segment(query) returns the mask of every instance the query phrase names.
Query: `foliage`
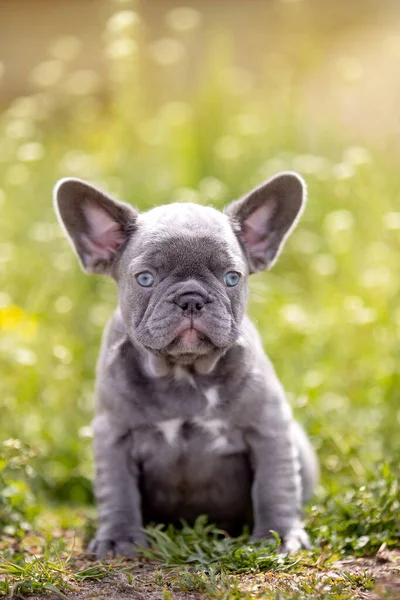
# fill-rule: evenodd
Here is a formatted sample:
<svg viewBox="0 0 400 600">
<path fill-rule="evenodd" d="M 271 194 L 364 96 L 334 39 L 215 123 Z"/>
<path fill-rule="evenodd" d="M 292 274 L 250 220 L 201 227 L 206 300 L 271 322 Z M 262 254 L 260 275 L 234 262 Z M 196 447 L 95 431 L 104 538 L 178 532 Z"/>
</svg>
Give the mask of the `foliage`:
<svg viewBox="0 0 400 600">
<path fill-rule="evenodd" d="M 343 496 L 326 497 L 318 506 L 314 507 L 309 522 L 309 527 L 313 533 L 314 541 L 319 543 L 322 547 L 326 545 L 330 548 L 341 553 L 360 555 L 375 554 L 383 544 L 388 547 L 400 547 L 400 503 L 399 472 L 398 465 L 394 466 L 393 471 L 385 463 L 367 483 L 357 488 L 351 487 L 345 490 Z"/>
<path fill-rule="evenodd" d="M 0 447 L 0 532 L 9 535 L 20 536 L 30 529 L 31 523 L 38 511 L 38 506 L 32 486 L 35 477 L 35 473 L 32 464 L 35 455 L 33 451 L 16 439 L 10 439 L 3 442 Z"/>
</svg>

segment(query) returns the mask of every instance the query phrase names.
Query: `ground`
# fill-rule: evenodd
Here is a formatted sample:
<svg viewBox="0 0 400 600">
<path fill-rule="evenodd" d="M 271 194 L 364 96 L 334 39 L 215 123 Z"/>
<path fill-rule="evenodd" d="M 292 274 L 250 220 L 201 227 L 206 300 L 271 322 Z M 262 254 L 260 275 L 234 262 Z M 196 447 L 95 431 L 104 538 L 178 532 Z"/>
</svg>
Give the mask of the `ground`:
<svg viewBox="0 0 400 600">
<path fill-rule="evenodd" d="M 397 600 L 400 596 L 400 552 L 383 551 L 373 558 L 348 558 L 332 563 L 328 569 L 310 568 L 305 573 L 285 574 L 277 574 L 273 572 L 232 576 L 232 588 L 238 587 L 247 598 L 272 598 L 275 591 L 282 590 L 288 592 L 302 588 L 305 592 L 307 583 L 315 598 L 325 598 L 336 582 L 339 586 L 345 579 L 352 581 L 350 598 L 365 600 Z M 109 574 L 99 581 L 86 581 L 75 586 L 73 590 L 65 593 L 70 600 L 82 600 L 90 598 L 101 600 L 113 599 L 162 600 L 169 598 L 176 600 L 199 600 L 210 596 L 206 593 L 185 591 L 176 582 L 176 574 L 167 572 L 161 577 L 157 566 L 148 562 L 139 562 L 126 566 L 126 573 L 119 570 Z M 74 566 L 81 569 L 91 567 L 86 555 L 74 557 Z M 229 592 L 223 588 L 219 592 L 215 590 L 215 597 L 229 598 Z M 43 600 L 43 595 L 29 595 L 25 598 L 33 600 Z M 59 600 L 59 595 L 49 593 L 45 596 L 51 600 Z M 371 582 L 371 589 L 365 589 L 365 581 Z M 236 591 L 232 598 L 239 598 Z"/>
<path fill-rule="evenodd" d="M 384 542 L 373 556 L 351 556 L 333 552 L 327 547 L 284 557 L 277 553 L 277 543 L 249 545 L 246 534 L 236 539 L 229 538 L 200 519 L 193 529 L 187 526 L 180 530 L 156 528 L 147 530 L 153 546 L 134 561 L 122 560 L 97 561 L 83 550 L 83 539 L 70 531 L 66 531 L 55 546 L 55 540 L 31 533 L 20 540 L 11 537 L 3 538 L 0 549 L 14 558 L 0 561 L 0 597 L 22 597 L 37 600 L 67 598 L 71 600 L 96 599 L 190 600 L 212 598 L 218 600 L 260 599 L 271 600 L 395 600 L 400 599 L 400 551 L 387 548 Z"/>
</svg>

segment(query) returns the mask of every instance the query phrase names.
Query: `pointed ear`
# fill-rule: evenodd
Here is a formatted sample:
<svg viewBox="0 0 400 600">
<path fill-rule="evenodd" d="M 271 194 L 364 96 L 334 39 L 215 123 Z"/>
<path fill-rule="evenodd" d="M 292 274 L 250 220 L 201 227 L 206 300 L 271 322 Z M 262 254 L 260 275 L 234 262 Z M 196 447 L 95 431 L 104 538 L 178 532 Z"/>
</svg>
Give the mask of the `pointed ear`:
<svg viewBox="0 0 400 600">
<path fill-rule="evenodd" d="M 81 180 L 73 178 L 65 178 L 58 182 L 54 190 L 54 202 L 55 210 L 68 238 L 76 253 L 83 268 L 90 273 L 112 274 L 113 265 L 136 226 L 137 212 L 130 205 L 114 200 L 98 189 Z"/>
<path fill-rule="evenodd" d="M 270 268 L 275 262 L 286 239 L 298 220 L 306 200 L 306 184 L 300 176 L 292 172 L 283 172 L 270 179 L 252 191 L 247 195 L 229 205 L 225 211 L 231 220 L 232 225 L 246 252 L 251 273 Z"/>
</svg>

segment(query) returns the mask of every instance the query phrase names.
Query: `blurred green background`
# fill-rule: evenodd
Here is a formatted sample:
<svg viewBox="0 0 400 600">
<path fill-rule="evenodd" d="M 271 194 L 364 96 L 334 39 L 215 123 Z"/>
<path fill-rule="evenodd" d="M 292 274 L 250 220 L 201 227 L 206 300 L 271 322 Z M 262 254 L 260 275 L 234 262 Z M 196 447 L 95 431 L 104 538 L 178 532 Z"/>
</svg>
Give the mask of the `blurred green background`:
<svg viewBox="0 0 400 600">
<path fill-rule="evenodd" d="M 1 1 L 0 13 L 0 441 L 16 438 L 37 454 L 34 470 L 28 473 L 35 491 L 54 501 L 91 502 L 92 463 L 90 422 L 93 414 L 93 380 L 101 332 L 117 301 L 113 281 L 83 274 L 56 221 L 51 202 L 52 187 L 60 176 L 83 177 L 142 209 L 170 201 L 193 201 L 221 207 L 281 169 L 294 169 L 303 175 L 310 189 L 307 210 L 274 270 L 252 278 L 250 308 L 298 418 L 310 433 L 323 465 L 320 494 L 340 495 L 374 477 L 382 460 L 398 465 L 400 457 L 400 190 L 400 8 L 397 2 L 370 0 L 337 3 L 312 0 L 222 0 L 182 3 L 171 1 Z M 19 442 L 7 442 L 18 455 Z"/>
</svg>

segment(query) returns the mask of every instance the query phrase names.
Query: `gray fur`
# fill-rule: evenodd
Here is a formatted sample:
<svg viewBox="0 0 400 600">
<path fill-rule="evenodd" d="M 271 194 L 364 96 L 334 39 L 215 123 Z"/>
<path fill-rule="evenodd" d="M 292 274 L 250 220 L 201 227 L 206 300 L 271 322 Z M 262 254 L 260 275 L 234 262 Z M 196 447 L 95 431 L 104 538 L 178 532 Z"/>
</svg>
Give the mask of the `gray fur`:
<svg viewBox="0 0 400 600">
<path fill-rule="evenodd" d="M 295 173 L 282 173 L 231 205 L 223 213 L 207 207 L 190 204 L 170 204 L 139 215 L 131 206 L 116 202 L 87 183 L 74 179 L 63 179 L 55 189 L 55 205 L 59 217 L 85 270 L 111 275 L 118 285 L 119 305 L 105 331 L 97 372 L 97 407 L 94 421 L 97 504 L 99 512 L 99 529 L 89 548 L 100 557 L 110 554 L 133 556 L 135 543 L 145 544 L 143 526 L 150 522 L 191 522 L 201 513 L 232 534 L 238 534 L 245 523 L 253 528 L 252 540 L 270 537 L 273 530 L 281 536 L 285 552 L 308 546 L 308 539 L 301 522 L 301 506 L 313 494 L 318 470 L 316 458 L 303 431 L 293 419 L 285 394 L 265 353 L 258 333 L 245 313 L 247 301 L 247 279 L 250 272 L 271 267 L 303 207 L 305 184 Z M 149 270 L 155 277 L 154 287 L 144 288 L 137 283 L 136 274 Z M 232 269 L 243 275 L 237 287 L 227 287 L 223 276 Z M 182 304 L 181 298 L 201 299 L 198 304 Z"/>
</svg>

